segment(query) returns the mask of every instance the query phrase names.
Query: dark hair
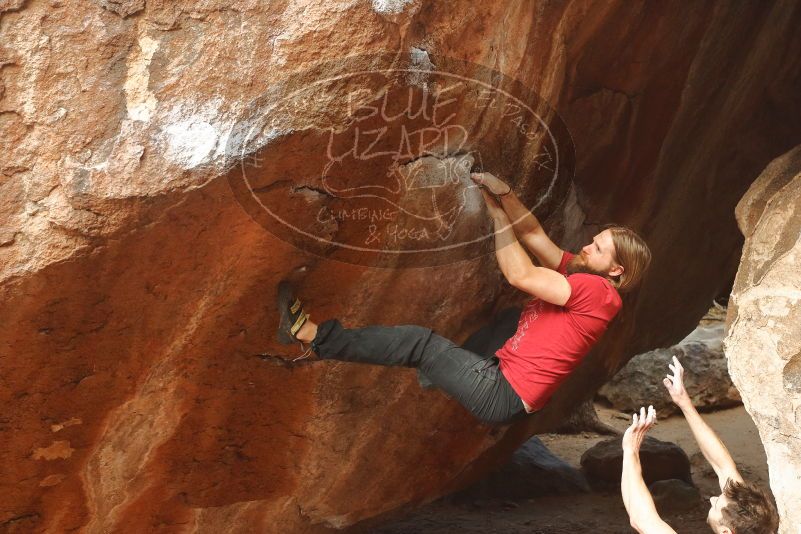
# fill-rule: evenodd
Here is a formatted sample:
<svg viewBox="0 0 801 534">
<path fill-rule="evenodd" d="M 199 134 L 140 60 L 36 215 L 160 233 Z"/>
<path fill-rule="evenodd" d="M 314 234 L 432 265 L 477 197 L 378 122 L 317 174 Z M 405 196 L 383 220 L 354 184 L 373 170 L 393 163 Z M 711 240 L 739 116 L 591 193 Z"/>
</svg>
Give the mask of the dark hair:
<svg viewBox="0 0 801 534">
<path fill-rule="evenodd" d="M 723 493 L 731 502 L 722 509 L 723 520 L 722 524 L 729 528 L 736 534 L 773 534 L 778 530 L 779 518 L 777 511 L 769 494 L 755 484 L 747 482 L 740 482 L 729 479 L 723 489 Z"/>
</svg>

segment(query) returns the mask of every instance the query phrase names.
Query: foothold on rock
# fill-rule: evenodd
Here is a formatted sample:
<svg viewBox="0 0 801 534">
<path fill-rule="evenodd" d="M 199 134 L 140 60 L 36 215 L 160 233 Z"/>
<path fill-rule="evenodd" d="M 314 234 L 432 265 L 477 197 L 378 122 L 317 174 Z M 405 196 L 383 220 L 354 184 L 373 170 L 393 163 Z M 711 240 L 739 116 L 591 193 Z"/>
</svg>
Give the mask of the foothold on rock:
<svg viewBox="0 0 801 534">
<path fill-rule="evenodd" d="M 640 453 L 644 479 L 647 485 L 660 480 L 677 479 L 692 484 L 690 462 L 686 453 L 676 444 L 659 440 L 647 435 L 641 446 Z M 580 462 L 584 473 L 591 484 L 601 486 L 619 484 L 622 472 L 622 462 L 623 454 L 621 438 L 614 438 L 597 443 L 582 455 Z"/>
</svg>

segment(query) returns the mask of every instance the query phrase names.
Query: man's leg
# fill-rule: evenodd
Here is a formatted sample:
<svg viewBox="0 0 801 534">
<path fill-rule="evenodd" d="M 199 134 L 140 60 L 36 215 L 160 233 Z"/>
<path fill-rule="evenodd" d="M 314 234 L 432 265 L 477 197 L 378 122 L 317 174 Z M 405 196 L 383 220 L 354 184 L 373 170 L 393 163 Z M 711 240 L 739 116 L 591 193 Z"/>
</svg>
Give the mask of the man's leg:
<svg viewBox="0 0 801 534">
<path fill-rule="evenodd" d="M 307 330 L 301 330 L 297 337 L 302 341 L 311 341 L 313 349 L 321 359 L 333 359 L 345 361 L 390 366 L 415 367 L 425 374 L 435 385 L 459 402 L 479 419 L 489 423 L 505 423 L 525 413 L 522 402 L 500 372 L 496 358 L 481 356 L 465 349 L 423 327 L 410 325 L 389 327 L 381 326 L 372 326 L 356 329 L 345 329 L 336 319 L 317 325 L 312 323 Z"/>
<path fill-rule="evenodd" d="M 494 318 L 492 322 L 473 333 L 462 345 L 464 349 L 488 358 L 494 355 L 516 332 L 522 308 L 514 307 L 502 310 Z M 433 382 L 418 368 L 418 380 L 422 388 L 434 387 Z"/>
</svg>

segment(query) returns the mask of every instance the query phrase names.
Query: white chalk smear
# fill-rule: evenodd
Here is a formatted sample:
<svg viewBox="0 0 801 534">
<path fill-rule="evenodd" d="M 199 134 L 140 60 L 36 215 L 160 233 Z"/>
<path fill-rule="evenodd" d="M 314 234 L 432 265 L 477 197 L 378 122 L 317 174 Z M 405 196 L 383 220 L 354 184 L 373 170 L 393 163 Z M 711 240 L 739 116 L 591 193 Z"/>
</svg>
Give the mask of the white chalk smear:
<svg viewBox="0 0 801 534">
<path fill-rule="evenodd" d="M 372 0 L 372 7 L 375 12 L 385 14 L 397 14 L 403 12 L 407 4 L 412 3 L 413 0 Z"/>
<path fill-rule="evenodd" d="M 129 119 L 137 121 L 149 121 L 157 105 L 157 101 L 154 95 L 149 89 L 149 69 L 152 58 L 159 46 L 159 42 L 145 35 L 141 35 L 138 41 L 138 46 L 128 59 L 128 68 L 124 88 L 126 96 L 126 106 Z"/>
<path fill-rule="evenodd" d="M 265 126 L 266 118 L 258 116 L 243 120 L 235 110 L 225 109 L 224 101 L 220 98 L 213 98 L 202 104 L 183 102 L 174 106 L 159 118 L 159 122 L 164 125 L 159 134 L 167 159 L 187 170 L 203 165 L 211 164 L 223 166 L 233 160 L 240 159 L 256 152 L 271 141 L 291 132 Z"/>
<path fill-rule="evenodd" d="M 168 140 L 167 149 L 167 157 L 187 170 L 198 166 L 206 161 L 211 151 L 216 146 L 219 135 L 216 128 L 207 122 L 192 118 L 166 126 L 164 130 Z"/>
</svg>

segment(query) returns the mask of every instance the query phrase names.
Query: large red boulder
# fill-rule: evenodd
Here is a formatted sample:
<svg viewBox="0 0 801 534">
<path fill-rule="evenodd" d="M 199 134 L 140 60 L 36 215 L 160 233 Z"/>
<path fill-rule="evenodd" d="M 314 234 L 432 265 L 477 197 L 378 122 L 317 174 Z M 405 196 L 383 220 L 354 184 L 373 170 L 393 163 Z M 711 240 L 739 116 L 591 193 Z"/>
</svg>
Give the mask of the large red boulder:
<svg viewBox="0 0 801 534">
<path fill-rule="evenodd" d="M 792 3 L 631 4 L 627 2 L 587 3 L 366 1 L 352 2 L 159 2 L 105 0 L 81 4 L 13 1 L 0 4 L 0 296 L 0 523 L 9 531 L 149 532 L 296 532 L 341 528 L 412 503 L 431 500 L 482 475 L 534 432 L 552 429 L 631 355 L 683 338 L 735 273 L 741 239 L 732 216 L 734 206 L 765 164 L 798 140 L 801 14 Z M 512 428 L 487 428 L 438 391 L 421 390 L 412 371 L 293 360 L 300 351 L 275 343 L 274 289 L 281 278 L 295 280 L 316 319 L 338 316 L 348 325 L 420 323 L 460 342 L 496 310 L 521 300 L 499 276 L 478 197 L 465 197 L 465 159 L 507 177 L 565 248 L 575 247 L 607 220 L 639 229 L 654 249 L 654 269 L 600 345 L 543 411 Z M 467 80 L 450 104 L 458 135 L 413 148 L 392 164 L 346 149 L 354 131 L 380 130 L 377 118 L 353 114 L 382 100 L 371 79 L 352 75 L 387 71 L 417 98 L 455 72 Z M 387 247 L 367 251 L 345 246 L 368 240 L 374 221 Z M 259 211 L 242 193 L 243 175 L 267 209 Z M 518 99 L 532 109 L 492 106 Z M 553 138 L 529 126 L 539 117 Z M 292 90 L 308 91 L 309 99 L 286 99 Z M 427 117 L 406 118 L 424 132 Z M 482 82 L 494 91 L 492 99 L 477 89 Z"/>
</svg>

